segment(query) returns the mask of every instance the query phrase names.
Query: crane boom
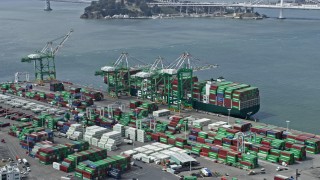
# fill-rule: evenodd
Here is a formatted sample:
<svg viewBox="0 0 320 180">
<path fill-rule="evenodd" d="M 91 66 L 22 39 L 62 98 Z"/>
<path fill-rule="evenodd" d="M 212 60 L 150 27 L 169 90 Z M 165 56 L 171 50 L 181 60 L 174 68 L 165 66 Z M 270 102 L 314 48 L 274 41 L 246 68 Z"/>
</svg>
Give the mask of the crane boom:
<svg viewBox="0 0 320 180">
<path fill-rule="evenodd" d="M 56 46 L 56 47 L 52 52 L 53 56 L 56 54 L 63 45 L 68 39 L 73 32 L 73 29 L 71 29 L 63 38 L 63 40 L 59 43 L 60 44 Z"/>
<path fill-rule="evenodd" d="M 31 54 L 26 57 L 22 58 L 21 62 L 34 62 L 35 72 L 35 77 L 37 80 L 41 80 L 43 81 L 45 77 L 48 79 L 56 79 L 55 59 L 54 61 L 54 59 L 56 54 L 61 48 L 68 39 L 74 30 L 72 28 L 67 34 L 61 37 L 55 39 L 46 43 L 46 44 L 42 49 L 41 51 L 37 51 L 35 54 Z M 59 40 L 59 39 L 63 39 L 62 40 L 57 46 L 53 47 L 53 42 Z"/>
</svg>

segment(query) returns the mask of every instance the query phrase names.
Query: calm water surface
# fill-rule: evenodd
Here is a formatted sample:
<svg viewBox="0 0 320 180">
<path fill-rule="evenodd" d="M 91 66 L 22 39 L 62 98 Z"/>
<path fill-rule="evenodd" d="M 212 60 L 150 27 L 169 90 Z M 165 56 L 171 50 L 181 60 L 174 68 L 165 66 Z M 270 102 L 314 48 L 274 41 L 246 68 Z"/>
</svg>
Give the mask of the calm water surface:
<svg viewBox="0 0 320 180">
<path fill-rule="evenodd" d="M 285 15 L 289 19 L 277 20 L 278 10 L 259 10 L 272 18 L 258 21 L 252 20 L 237 20 L 216 18 L 200 19 L 119 20 L 83 20 L 79 18 L 86 4 L 60 3 L 52 3 L 53 12 L 43 12 L 44 2 L 36 0 L 0 0 L 0 81 L 12 80 L 16 71 L 24 71 L 33 72 L 33 64 L 21 63 L 20 58 L 42 48 L 46 42 L 67 33 L 72 27 L 75 31 L 56 57 L 58 79 L 62 79 L 94 86 L 100 88 L 105 88 L 101 77 L 95 77 L 94 72 L 102 66 L 112 62 L 124 51 L 128 53 L 135 58 L 148 62 L 154 61 L 159 55 L 163 57 L 169 62 L 177 58 L 182 52 L 187 51 L 202 61 L 221 65 L 218 69 L 210 70 L 197 73 L 201 79 L 222 76 L 231 81 L 247 83 L 259 87 L 261 94 L 261 110 L 256 116 L 260 121 L 281 126 L 286 126 L 285 120 L 291 120 L 290 127 L 319 134 L 320 72 L 320 49 L 320 11 L 285 11 Z"/>
</svg>

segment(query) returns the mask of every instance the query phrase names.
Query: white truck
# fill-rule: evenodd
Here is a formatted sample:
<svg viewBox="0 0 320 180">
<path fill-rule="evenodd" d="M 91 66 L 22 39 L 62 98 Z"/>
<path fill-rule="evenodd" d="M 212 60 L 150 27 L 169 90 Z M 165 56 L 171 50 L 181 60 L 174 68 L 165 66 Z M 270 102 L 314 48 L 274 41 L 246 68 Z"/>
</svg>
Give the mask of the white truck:
<svg viewBox="0 0 320 180">
<path fill-rule="evenodd" d="M 133 144 L 133 140 L 126 138 L 124 138 L 123 141 L 124 143 L 129 144 Z"/>
</svg>

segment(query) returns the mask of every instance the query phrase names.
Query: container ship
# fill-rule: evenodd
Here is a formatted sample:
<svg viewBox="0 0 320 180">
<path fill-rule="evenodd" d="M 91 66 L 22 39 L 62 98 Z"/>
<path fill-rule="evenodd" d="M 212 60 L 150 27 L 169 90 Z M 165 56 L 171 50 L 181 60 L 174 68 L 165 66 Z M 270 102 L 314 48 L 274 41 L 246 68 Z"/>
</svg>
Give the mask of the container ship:
<svg viewBox="0 0 320 180">
<path fill-rule="evenodd" d="M 216 79 L 206 80 L 199 80 L 197 76 L 194 76 L 194 72 L 218 67 L 215 65 L 192 65 L 193 59 L 189 53 L 184 53 L 169 65 L 164 66 L 160 57 L 153 64 L 141 66 L 129 66 L 128 54 L 122 53 L 113 65 L 109 66 L 103 66 L 96 74 L 104 77 L 104 83 L 107 84 L 107 92 L 109 96 L 117 97 L 125 95 L 136 96 L 141 99 L 147 99 L 151 101 L 168 105 L 169 109 L 179 111 L 182 109 L 192 108 L 198 110 L 214 113 L 228 115 L 235 117 L 246 118 L 258 112 L 260 107 L 259 89 L 250 85 L 228 81 L 221 77 Z"/>
</svg>

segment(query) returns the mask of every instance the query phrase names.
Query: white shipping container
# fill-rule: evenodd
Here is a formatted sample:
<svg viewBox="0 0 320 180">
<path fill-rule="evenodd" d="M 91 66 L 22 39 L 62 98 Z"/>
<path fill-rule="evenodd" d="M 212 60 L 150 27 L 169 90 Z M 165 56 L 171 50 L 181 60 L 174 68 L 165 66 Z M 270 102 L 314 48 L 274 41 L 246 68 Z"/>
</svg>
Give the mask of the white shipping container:
<svg viewBox="0 0 320 180">
<path fill-rule="evenodd" d="M 60 165 L 62 164 L 55 162 L 53 162 L 53 168 L 57 170 L 60 170 Z"/>
</svg>

